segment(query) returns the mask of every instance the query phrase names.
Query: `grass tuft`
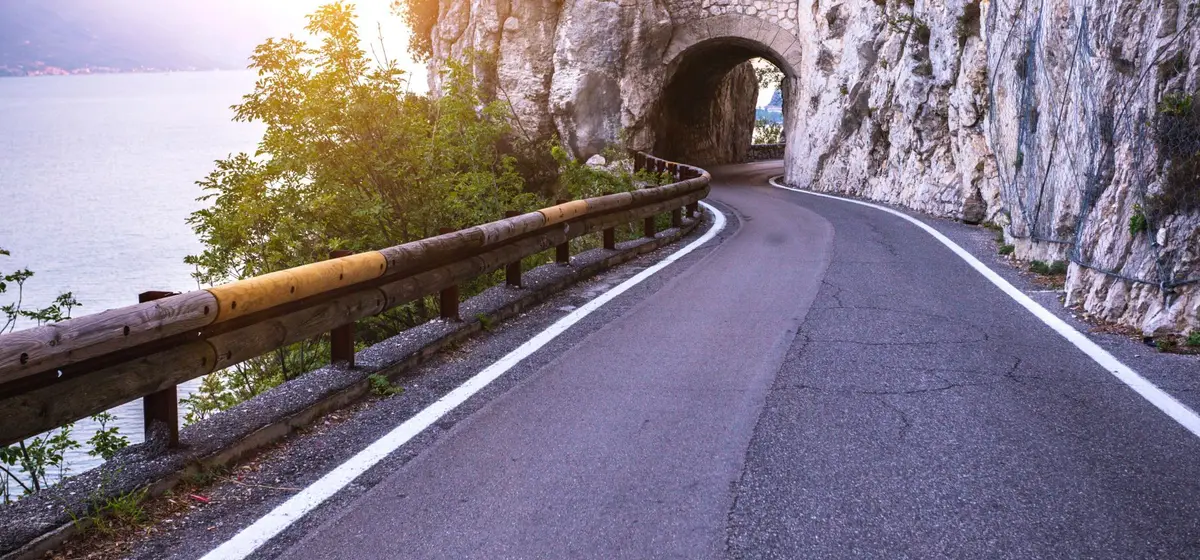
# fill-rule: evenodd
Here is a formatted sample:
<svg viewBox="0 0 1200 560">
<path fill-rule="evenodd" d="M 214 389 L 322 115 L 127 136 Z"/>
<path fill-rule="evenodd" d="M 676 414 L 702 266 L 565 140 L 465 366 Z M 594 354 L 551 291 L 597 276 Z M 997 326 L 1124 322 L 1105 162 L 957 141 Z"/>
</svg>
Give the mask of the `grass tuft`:
<svg viewBox="0 0 1200 560">
<path fill-rule="evenodd" d="M 368 376 L 368 380 L 370 387 L 371 393 L 384 398 L 403 393 L 405 389 L 392 383 L 388 378 L 380 374 L 376 373 Z"/>
</svg>

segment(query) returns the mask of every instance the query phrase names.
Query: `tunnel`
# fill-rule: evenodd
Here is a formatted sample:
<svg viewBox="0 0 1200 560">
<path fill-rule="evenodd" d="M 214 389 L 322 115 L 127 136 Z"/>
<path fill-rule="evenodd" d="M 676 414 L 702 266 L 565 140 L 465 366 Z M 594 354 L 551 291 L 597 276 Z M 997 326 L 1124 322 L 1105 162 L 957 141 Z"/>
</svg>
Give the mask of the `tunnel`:
<svg viewBox="0 0 1200 560">
<path fill-rule="evenodd" d="M 775 68 L 782 77 L 779 81 L 783 107 L 780 114 L 784 119 L 781 131 L 787 131 L 788 101 L 792 76 L 791 67 L 781 61 L 781 56 L 769 47 L 753 40 L 734 36 L 714 38 L 698 42 L 681 51 L 671 62 L 652 126 L 654 130 L 654 153 L 666 158 L 702 166 L 709 166 L 748 161 L 750 148 L 755 135 L 760 81 L 750 61 L 758 59 Z M 768 129 L 760 138 L 769 138 Z M 776 132 L 774 136 L 787 136 Z"/>
</svg>

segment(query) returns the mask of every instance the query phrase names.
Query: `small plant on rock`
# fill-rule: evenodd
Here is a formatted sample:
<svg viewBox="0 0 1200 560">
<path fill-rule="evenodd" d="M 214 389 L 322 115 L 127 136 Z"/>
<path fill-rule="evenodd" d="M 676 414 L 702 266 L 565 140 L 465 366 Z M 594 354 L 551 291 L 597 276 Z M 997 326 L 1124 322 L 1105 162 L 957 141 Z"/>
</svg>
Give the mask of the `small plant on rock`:
<svg viewBox="0 0 1200 560">
<path fill-rule="evenodd" d="M 1013 254 L 1015 250 L 1015 246 L 1011 244 L 1005 244 L 1000 246 L 999 251 L 998 249 L 999 254 L 1005 256 Z"/>
<path fill-rule="evenodd" d="M 1185 344 L 1189 347 L 1194 347 L 1192 348 L 1200 347 L 1200 330 L 1195 330 L 1191 333 L 1190 333 L 1186 339 Z"/>
<path fill-rule="evenodd" d="M 1131 235 L 1135 236 L 1140 233 L 1147 231 L 1148 227 L 1148 220 L 1140 204 L 1135 204 L 1133 215 L 1129 218 L 1128 228 Z"/>
<path fill-rule="evenodd" d="M 368 378 L 368 382 L 370 386 L 371 393 L 384 398 L 403 393 L 405 389 L 392 383 L 388 378 L 380 374 L 371 374 Z"/>
</svg>

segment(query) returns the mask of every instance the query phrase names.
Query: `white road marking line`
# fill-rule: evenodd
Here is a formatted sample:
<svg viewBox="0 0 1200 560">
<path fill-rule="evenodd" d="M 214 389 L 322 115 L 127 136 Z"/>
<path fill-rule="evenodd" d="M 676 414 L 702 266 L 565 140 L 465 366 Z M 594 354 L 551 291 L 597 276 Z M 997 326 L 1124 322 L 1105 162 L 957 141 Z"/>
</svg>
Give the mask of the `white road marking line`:
<svg viewBox="0 0 1200 560">
<path fill-rule="evenodd" d="M 768 182 L 774 187 L 808 195 L 832 199 L 877 209 L 902 218 L 924 230 L 947 247 L 1014 300 L 1117 378 L 1194 435 L 1200 438 L 1200 415 L 1149 381 L 1061 319 L 1046 309 L 981 262 L 960 246 L 932 227 L 906 214 L 877 204 L 784 186 L 777 181 L 777 177 L 771 177 Z"/>
<path fill-rule="evenodd" d="M 204 556 L 201 560 L 239 560 L 245 558 L 355 480 L 362 474 L 525 359 L 597 309 L 709 241 L 725 228 L 726 219 L 721 212 L 707 203 L 700 202 L 714 217 L 714 223 L 703 236 L 573 311 L 471 378 L 340 465 Z"/>
</svg>

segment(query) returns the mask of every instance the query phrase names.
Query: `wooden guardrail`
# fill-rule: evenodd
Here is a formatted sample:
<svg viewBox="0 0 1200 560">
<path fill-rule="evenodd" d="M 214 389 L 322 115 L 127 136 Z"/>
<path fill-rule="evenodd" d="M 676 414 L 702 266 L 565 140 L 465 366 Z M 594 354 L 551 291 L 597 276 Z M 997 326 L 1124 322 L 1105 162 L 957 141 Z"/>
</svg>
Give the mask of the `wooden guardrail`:
<svg viewBox="0 0 1200 560">
<path fill-rule="evenodd" d="M 146 398 L 147 431 L 152 420 L 167 421 L 175 445 L 177 432 L 175 385 L 333 330 L 335 343 L 355 321 L 431 294 L 442 294 L 442 317 L 457 318 L 457 284 L 504 266 L 508 284 L 520 286 L 520 259 L 558 246 L 560 263 L 571 238 L 602 231 L 605 249 L 614 249 L 613 227 L 642 219 L 646 236 L 655 236 L 655 216 L 670 211 L 674 225 L 680 225 L 684 206 L 692 214 L 709 190 L 710 175 L 701 169 L 634 152 L 635 169 L 670 173 L 675 183 L 575 201 L 385 249 L 340 257 L 183 294 L 146 293 L 138 304 L 0 336 L 0 445 L 7 445 L 138 398 Z M 334 348 L 334 359 L 345 358 L 346 350 Z"/>
</svg>

